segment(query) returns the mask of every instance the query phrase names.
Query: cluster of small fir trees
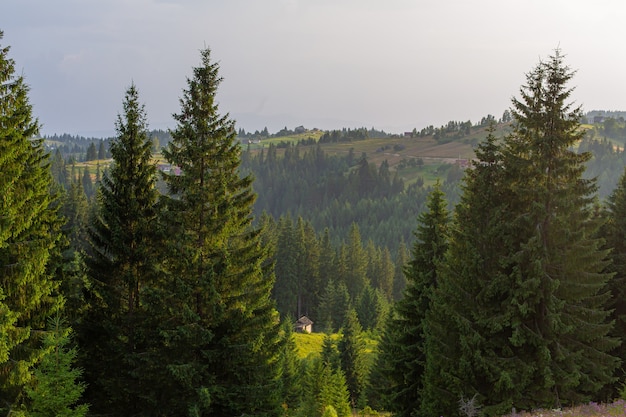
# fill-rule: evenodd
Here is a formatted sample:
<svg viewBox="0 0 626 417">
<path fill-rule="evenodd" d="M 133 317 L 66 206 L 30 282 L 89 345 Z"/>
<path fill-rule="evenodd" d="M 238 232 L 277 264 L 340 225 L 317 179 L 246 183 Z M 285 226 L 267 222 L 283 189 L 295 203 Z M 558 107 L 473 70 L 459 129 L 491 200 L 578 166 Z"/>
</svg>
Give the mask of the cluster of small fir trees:
<svg viewBox="0 0 626 417">
<path fill-rule="evenodd" d="M 382 321 L 388 310 L 389 302 L 380 288 L 372 288 L 383 279 L 370 279 L 369 263 L 378 265 L 379 251 L 370 244 L 366 248 L 362 247 L 357 225 L 353 225 L 350 242 L 338 248 L 332 247 L 328 228 L 319 239 L 310 224 L 299 218 L 295 223 L 287 217 L 281 217 L 277 223 L 268 215 L 263 215 L 260 222 L 263 243 L 273 255 L 268 259 L 275 264 L 276 280 L 273 292 L 285 324 L 294 322 L 297 309 L 313 318 L 317 331 L 326 332 L 321 359 L 290 360 L 289 348 L 283 360 L 289 360 L 290 366 L 281 365 L 281 369 L 288 375 L 284 385 L 289 391 L 285 405 L 288 414 L 318 416 L 329 406 L 339 415 L 349 415 L 351 409 L 361 409 L 368 404 L 367 396 L 369 365 L 365 359 L 364 330 L 375 336 L 382 327 Z M 359 271 L 357 282 L 361 282 L 360 294 L 354 295 L 350 293 L 346 284 L 348 273 L 346 254 L 350 245 L 358 255 L 352 258 L 354 269 Z M 388 275 L 388 292 L 390 297 L 394 272 L 393 263 L 389 261 L 391 267 Z M 330 337 L 331 332 L 338 335 L 338 343 Z M 292 330 L 284 329 L 286 335 Z"/>
</svg>

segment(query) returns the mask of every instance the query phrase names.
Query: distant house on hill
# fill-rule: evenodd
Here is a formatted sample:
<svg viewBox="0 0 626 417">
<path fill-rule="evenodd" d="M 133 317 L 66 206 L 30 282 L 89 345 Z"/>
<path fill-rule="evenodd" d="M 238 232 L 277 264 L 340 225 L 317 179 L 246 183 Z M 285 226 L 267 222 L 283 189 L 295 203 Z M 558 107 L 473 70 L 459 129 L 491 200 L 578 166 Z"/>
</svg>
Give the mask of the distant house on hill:
<svg viewBox="0 0 626 417">
<path fill-rule="evenodd" d="M 301 333 L 311 333 L 312 331 L 313 322 L 306 316 L 302 316 L 296 321 L 295 326 L 295 331 Z"/>
</svg>

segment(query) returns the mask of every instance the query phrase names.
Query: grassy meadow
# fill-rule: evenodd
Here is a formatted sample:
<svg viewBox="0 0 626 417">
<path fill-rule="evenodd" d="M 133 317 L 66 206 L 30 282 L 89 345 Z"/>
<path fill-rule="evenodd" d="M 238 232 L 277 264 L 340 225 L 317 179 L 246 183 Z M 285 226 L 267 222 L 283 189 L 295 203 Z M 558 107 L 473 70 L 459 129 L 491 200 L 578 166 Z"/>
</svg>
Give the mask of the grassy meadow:
<svg viewBox="0 0 626 417">
<path fill-rule="evenodd" d="M 297 351 L 299 358 L 303 359 L 317 356 L 321 353 L 323 341 L 326 334 L 324 333 L 294 333 Z M 364 333 L 363 337 L 363 341 L 365 344 L 365 354 L 368 359 L 369 360 L 373 359 L 378 342 L 376 339 L 367 333 Z M 341 338 L 341 334 L 335 333 L 330 335 L 335 343 L 338 343 Z"/>
</svg>

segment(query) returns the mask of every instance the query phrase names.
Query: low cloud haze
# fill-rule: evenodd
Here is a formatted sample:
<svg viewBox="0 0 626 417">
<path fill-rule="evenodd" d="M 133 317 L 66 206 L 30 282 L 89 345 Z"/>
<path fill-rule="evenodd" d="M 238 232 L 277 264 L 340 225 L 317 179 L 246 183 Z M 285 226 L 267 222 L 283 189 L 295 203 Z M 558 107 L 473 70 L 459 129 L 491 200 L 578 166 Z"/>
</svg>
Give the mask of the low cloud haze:
<svg viewBox="0 0 626 417">
<path fill-rule="evenodd" d="M 10 55 L 31 88 L 30 98 L 45 134 L 66 133 L 94 136 L 112 135 L 126 88 L 134 81 L 147 110 L 151 129 L 175 127 L 171 115 L 179 110 L 179 98 L 193 67 L 200 62 L 199 50 L 208 45 L 224 79 L 218 93 L 220 108 L 237 120 L 237 126 L 253 131 L 267 126 L 270 131 L 301 125 L 311 128 L 371 127 L 396 132 L 459 120 L 477 121 L 488 113 L 500 117 L 525 80 L 525 73 L 559 47 L 566 56 L 566 62 L 576 71 L 573 99 L 585 109 L 625 110 L 626 84 L 621 80 L 626 72 L 626 59 L 622 52 L 626 29 L 622 21 L 626 5 L 618 1 L 546 1 L 446 0 L 442 1 L 272 0 L 187 1 L 145 0 L 55 0 L 4 0 L 0 17 L 1 45 L 11 47 Z"/>
</svg>

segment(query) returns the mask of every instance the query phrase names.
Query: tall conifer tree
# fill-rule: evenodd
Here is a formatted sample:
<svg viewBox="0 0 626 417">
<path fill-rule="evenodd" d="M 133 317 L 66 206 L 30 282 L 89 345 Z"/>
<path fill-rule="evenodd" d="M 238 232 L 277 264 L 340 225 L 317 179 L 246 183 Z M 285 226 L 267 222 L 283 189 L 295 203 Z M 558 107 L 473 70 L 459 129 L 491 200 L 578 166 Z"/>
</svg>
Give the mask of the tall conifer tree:
<svg viewBox="0 0 626 417">
<path fill-rule="evenodd" d="M 347 313 L 345 320 L 342 327 L 342 337 L 338 345 L 341 367 L 345 375 L 351 402 L 353 408 L 365 406 L 365 394 L 367 382 L 367 374 L 368 370 L 364 358 L 364 352 L 365 346 L 362 337 L 362 328 L 360 324 L 355 310 L 352 307 Z"/>
<path fill-rule="evenodd" d="M 296 225 L 297 241 L 297 245 L 300 251 L 298 262 L 298 273 L 301 283 L 301 287 L 299 297 L 299 315 L 306 315 L 315 321 L 316 319 L 314 315 L 319 304 L 320 282 L 321 282 L 319 273 L 320 263 L 320 249 L 315 231 L 313 227 L 309 222 L 305 222 L 302 218 L 298 218 Z"/>
<path fill-rule="evenodd" d="M 403 298 L 404 291 L 406 287 L 406 277 L 404 273 L 405 268 L 409 261 L 410 257 L 409 251 L 403 239 L 400 243 L 395 260 L 395 270 L 393 279 L 392 292 L 392 297 L 393 301 L 398 301 Z"/>
<path fill-rule="evenodd" d="M 626 172 L 625 170 L 616 188 L 609 197 L 606 207 L 606 222 L 603 227 L 601 234 L 606 240 L 606 247 L 611 249 L 611 258 L 612 262 L 608 270 L 614 274 L 610 282 L 610 287 L 612 295 L 612 317 L 615 322 L 615 327 L 612 334 L 621 339 L 622 343 L 615 353 L 624 363 L 626 359 L 626 327 Z M 617 375 L 622 382 L 626 374 L 623 365 Z M 617 394 L 614 386 L 613 395 Z"/>
<path fill-rule="evenodd" d="M 412 252 L 412 258 L 405 268 L 407 284 L 403 297 L 396 305 L 396 312 L 387 327 L 385 341 L 381 347 L 384 351 L 381 357 L 392 361 L 392 364 L 381 364 L 382 369 L 387 369 L 388 375 L 383 375 L 385 380 L 390 382 L 391 387 L 381 387 L 383 391 L 392 392 L 388 402 L 393 405 L 398 416 L 412 416 L 420 409 L 422 397 L 425 360 L 426 317 L 431 307 L 431 300 L 439 279 L 439 268 L 448 247 L 448 231 L 449 215 L 445 198 L 438 183 L 428 197 L 427 210 L 419 215 L 417 229 L 415 233 L 416 240 Z"/>
<path fill-rule="evenodd" d="M 123 104 L 123 114 L 118 116 L 116 124 L 117 136 L 111 144 L 111 151 L 114 162 L 109 170 L 103 177 L 98 196 L 97 211 L 89 230 L 90 247 L 88 251 L 88 263 L 92 289 L 91 307 L 79 330 L 81 344 L 84 357 L 82 365 L 89 383 L 88 393 L 95 412 L 138 413 L 149 388 L 144 386 L 138 376 L 142 368 L 139 359 L 145 354 L 148 328 L 143 294 L 155 285 L 157 260 L 155 255 L 157 211 L 156 168 L 152 160 L 151 143 L 148 137 L 146 116 L 144 106 L 140 104 L 136 87 L 132 84 L 126 92 Z"/>
<path fill-rule="evenodd" d="M 380 410 L 395 411 L 400 410 L 399 404 L 395 402 L 395 393 L 399 390 L 398 379 L 394 371 L 396 358 L 401 352 L 401 348 L 397 341 L 400 335 L 392 332 L 400 330 L 392 326 L 392 322 L 394 318 L 395 311 L 390 308 L 384 323 L 384 327 L 375 351 L 376 355 L 372 365 L 369 377 L 372 382 L 368 387 L 368 405 L 375 409 Z"/>
<path fill-rule="evenodd" d="M 275 283 L 273 287 L 273 297 L 276 301 L 278 310 L 284 319 L 298 319 L 297 315 L 301 313 L 302 277 L 300 274 L 300 266 L 298 262 L 301 258 L 304 249 L 303 242 L 298 241 L 298 231 L 294 227 L 292 219 L 288 216 L 281 216 L 277 225 L 277 241 L 275 255 Z"/>
<path fill-rule="evenodd" d="M 34 383 L 26 388 L 27 393 L 30 400 L 28 416 L 37 417 L 59 416 L 68 417 L 83 417 L 88 413 L 88 404 L 78 404 L 86 385 L 79 381 L 82 371 L 74 367 L 75 360 L 77 355 L 77 348 L 69 348 L 71 329 L 66 326 L 58 313 L 48 319 L 49 330 L 43 342 L 47 352 L 35 371 L 34 376 Z"/>
<path fill-rule="evenodd" d="M 365 249 L 363 247 L 359 228 L 357 224 L 353 223 L 350 228 L 347 244 L 344 244 L 342 249 L 345 249 L 345 282 L 350 294 L 351 300 L 355 300 L 368 283 L 367 272 L 367 261 Z"/>
<path fill-rule="evenodd" d="M 284 342 L 281 350 L 279 362 L 280 362 L 280 367 L 282 395 L 283 406 L 288 410 L 294 410 L 299 406 L 303 393 L 301 369 L 301 360 L 298 356 L 297 347 L 293 330 L 293 320 L 284 320 L 282 323 L 282 338 Z"/>
<path fill-rule="evenodd" d="M 335 264 L 336 252 L 331 242 L 331 238 L 329 229 L 325 228 L 322 235 L 319 239 L 318 246 L 320 250 L 319 265 L 319 279 L 320 277 L 319 289 L 320 293 L 325 289 L 329 281 L 335 274 Z"/>
<path fill-rule="evenodd" d="M 277 415 L 280 411 L 280 385 L 277 362 L 279 326 L 278 317 L 270 297 L 273 280 L 263 269 L 268 253 L 262 246 L 259 230 L 252 227 L 252 208 L 255 198 L 251 188 L 252 178 L 239 173 L 241 148 L 236 139 L 235 123 L 226 115 L 220 115 L 216 99 L 217 89 L 221 81 L 218 63 L 212 62 L 209 48 L 201 51 L 201 65 L 195 68 L 181 99 L 181 112 L 175 115 L 177 124 L 168 147 L 163 152 L 167 160 L 181 169 L 180 176 L 168 175 L 166 179 L 171 194 L 165 219 L 171 236 L 175 237 L 168 247 L 167 267 L 170 274 L 167 286 L 169 296 L 165 299 L 167 314 L 159 324 L 160 336 L 167 347 L 167 355 L 163 363 L 169 385 L 164 386 L 163 397 L 168 398 L 160 405 L 172 415 Z"/>
<path fill-rule="evenodd" d="M 568 404 L 594 399 L 601 388 L 612 381 L 618 361 L 608 353 L 618 343 L 607 335 L 612 327 L 609 323 L 607 301 L 610 296 L 606 284 L 611 276 L 601 272 L 607 262 L 607 252 L 599 248 L 600 240 L 595 237 L 599 224 L 594 215 L 593 199 L 596 186 L 594 181 L 581 178 L 591 154 L 578 154 L 571 149 L 585 134 L 580 125 L 582 110 L 568 102 L 573 90 L 567 86 L 574 74 L 564 63 L 562 54 L 557 50 L 546 62 L 542 62 L 527 77 L 527 84 L 522 90 L 520 100 L 513 99 L 514 133 L 507 139 L 504 157 L 513 187 L 514 200 L 520 203 L 514 209 L 514 232 L 521 246 L 511 259 L 517 268 L 514 274 L 517 292 L 512 296 L 512 344 L 519 349 L 523 363 L 536 363 L 529 388 L 520 401 L 523 406 L 532 402 L 542 401 L 545 406 Z"/>
<path fill-rule="evenodd" d="M 503 166 L 498 139 L 493 135 L 495 126 L 488 127 L 488 136 L 476 149 L 476 161 L 472 169 L 467 171 L 460 203 L 455 208 L 453 225 L 450 229 L 449 249 L 442 267 L 439 286 L 426 319 L 428 326 L 425 345 L 424 389 L 421 401 L 421 416 L 433 413 L 456 412 L 459 396 L 472 397 L 476 390 L 471 383 L 466 384 L 466 388 L 458 388 L 480 369 L 498 362 L 501 348 L 506 349 L 506 330 L 498 341 L 498 320 L 502 320 L 501 303 L 507 298 L 502 294 L 510 287 L 509 280 L 501 264 L 512 250 L 510 246 L 511 239 L 507 232 L 509 223 L 505 191 L 503 184 Z M 480 330 L 474 329 L 462 343 L 460 333 L 463 328 L 467 332 L 468 321 L 475 319 L 479 314 L 486 317 L 472 326 L 481 326 Z M 494 399 L 510 388 L 499 383 L 492 385 L 490 394 Z M 479 362 L 470 352 L 480 353 L 482 349 L 490 349 L 496 353 L 490 357 L 483 353 Z M 493 330 L 482 324 L 489 317 Z"/>
<path fill-rule="evenodd" d="M 595 182 L 581 178 L 589 154 L 577 154 L 571 148 L 584 134 L 580 127 L 581 110 L 568 102 L 573 89 L 566 87 L 574 74 L 565 64 L 558 49 L 546 62 L 541 62 L 528 74 L 519 99 L 513 99 L 513 131 L 500 146 L 488 141 L 475 176 L 469 176 L 462 204 L 457 209 L 456 226 L 440 287 L 435 295 L 428 325 L 426 384 L 430 392 L 422 412 L 450 413 L 455 411 L 454 399 L 476 395 L 489 415 L 507 412 L 513 407 L 521 409 L 567 405 L 598 398 L 602 389 L 612 382 L 618 360 L 609 353 L 618 344 L 609 334 L 611 327 L 607 302 L 610 296 L 606 286 L 611 275 L 603 273 L 608 253 L 600 248 L 601 241 L 595 237 L 599 224 L 594 215 L 593 197 Z M 457 353 L 451 353 L 450 346 L 456 347 Z"/>
<path fill-rule="evenodd" d="M 47 267 L 51 254 L 59 237 L 60 226 L 56 212 L 56 199 L 51 193 L 52 179 L 42 141 L 32 139 L 38 134 L 39 124 L 32 114 L 32 108 L 28 98 L 29 89 L 22 76 L 15 76 L 15 62 L 8 57 L 9 47 L 0 47 L 0 196 L 0 295 L 0 414 L 6 415 L 23 400 L 23 388 L 32 378 L 33 367 L 41 358 L 44 352 L 37 334 L 46 329 L 46 316 L 58 307 L 59 300 L 55 295 L 57 285 L 48 274 Z M 0 41 L 4 36 L 0 30 Z"/>
<path fill-rule="evenodd" d="M 63 196 L 60 212 L 65 222 L 61 230 L 67 242 L 63 249 L 59 269 L 57 273 L 58 278 L 61 282 L 61 292 L 65 298 L 64 311 L 64 317 L 68 319 L 70 327 L 76 328 L 76 324 L 81 318 L 86 308 L 85 295 L 85 289 L 88 285 L 84 253 L 87 242 L 87 226 L 89 214 L 89 208 L 87 199 L 80 182 L 73 180 L 68 187 Z"/>
<path fill-rule="evenodd" d="M 70 184 L 69 173 L 67 169 L 67 165 L 59 149 L 57 148 L 51 158 L 51 163 L 50 168 L 53 179 L 62 189 L 67 189 Z"/>
</svg>

